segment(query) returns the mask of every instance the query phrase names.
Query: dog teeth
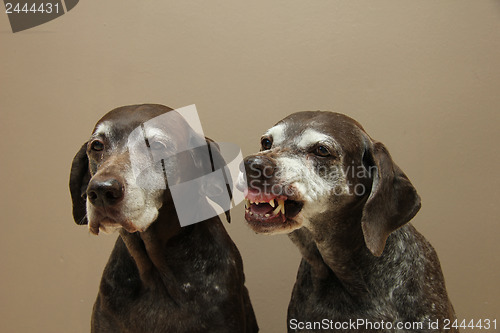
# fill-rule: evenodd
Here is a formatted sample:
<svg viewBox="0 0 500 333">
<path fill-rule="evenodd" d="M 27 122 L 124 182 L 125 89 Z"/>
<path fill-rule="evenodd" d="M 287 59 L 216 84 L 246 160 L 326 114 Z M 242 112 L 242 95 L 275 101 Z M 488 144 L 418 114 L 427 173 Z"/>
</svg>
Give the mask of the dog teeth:
<svg viewBox="0 0 500 333">
<path fill-rule="evenodd" d="M 279 214 L 281 212 L 284 216 L 285 212 L 285 200 L 283 199 L 271 199 L 271 200 L 267 202 L 263 201 L 258 202 L 247 199 L 245 199 L 245 208 L 247 212 L 251 215 L 255 215 L 254 214 L 251 210 L 251 205 L 258 205 L 261 203 L 268 203 L 274 210 L 270 213 L 265 214 L 261 215 L 257 213 L 255 213 L 256 217 L 257 216 L 266 217 L 275 216 Z"/>
<path fill-rule="evenodd" d="M 282 214 L 285 215 L 285 209 L 284 200 L 282 199 L 278 199 L 278 205 L 280 208 Z"/>
<path fill-rule="evenodd" d="M 284 200 L 280 199 L 276 201 L 278 202 L 278 204 L 274 210 L 273 209 L 272 215 L 274 216 L 281 212 L 284 216 L 285 212 Z M 274 207 L 273 204 L 272 206 Z"/>
</svg>

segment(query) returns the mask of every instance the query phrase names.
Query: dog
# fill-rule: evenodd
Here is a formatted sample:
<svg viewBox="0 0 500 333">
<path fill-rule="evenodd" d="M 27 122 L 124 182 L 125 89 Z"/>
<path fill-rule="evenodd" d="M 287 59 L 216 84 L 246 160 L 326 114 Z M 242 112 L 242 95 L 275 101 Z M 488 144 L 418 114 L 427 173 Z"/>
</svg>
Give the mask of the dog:
<svg viewBox="0 0 500 333">
<path fill-rule="evenodd" d="M 445 332 L 458 332 L 452 325 L 455 318 L 454 310 L 448 297 L 439 261 L 435 251 L 429 243 L 409 222 L 421 208 L 420 198 L 410 180 L 393 161 L 386 147 L 369 136 L 358 122 L 342 114 L 325 111 L 306 111 L 292 114 L 280 121 L 262 136 L 260 152 L 246 157 L 243 162 L 247 180 L 245 219 L 255 232 L 266 234 L 287 234 L 303 255 L 288 309 L 288 332 L 313 332 L 331 329 L 337 332 Z"/>
<path fill-rule="evenodd" d="M 91 320 L 91 331 L 95 333 L 128 332 L 132 333 L 175 332 L 258 332 L 257 323 L 246 287 L 241 256 L 216 214 L 202 222 L 181 227 L 170 189 L 174 185 L 186 181 L 184 175 L 213 167 L 214 162 L 224 160 L 218 151 L 213 149 L 207 167 L 197 156 L 194 149 L 152 162 L 146 156 L 162 151 L 183 151 L 192 140 L 214 142 L 196 134 L 181 115 L 166 106 L 150 104 L 119 107 L 111 111 L 98 121 L 89 140 L 83 145 L 74 158 L 71 169 L 70 182 L 74 219 L 77 224 L 87 224 L 91 233 L 119 231 L 119 236 L 103 273 Z M 203 202 L 193 199 L 191 211 L 196 212 Z M 144 134 L 145 143 L 133 139 L 136 133 Z M 168 122 L 153 120 L 168 114 Z M 142 168 L 136 175 L 132 170 L 134 165 Z"/>
</svg>

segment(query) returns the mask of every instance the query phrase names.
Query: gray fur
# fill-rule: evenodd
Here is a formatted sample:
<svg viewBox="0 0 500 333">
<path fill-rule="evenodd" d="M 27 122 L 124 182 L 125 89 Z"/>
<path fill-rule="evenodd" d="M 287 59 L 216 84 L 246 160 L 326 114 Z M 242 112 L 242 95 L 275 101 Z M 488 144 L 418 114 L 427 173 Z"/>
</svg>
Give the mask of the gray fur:
<svg viewBox="0 0 500 333">
<path fill-rule="evenodd" d="M 354 328 L 350 326 L 338 328 L 337 332 L 443 332 L 444 319 L 455 320 L 455 314 L 448 297 L 438 257 L 430 244 L 409 222 L 420 208 L 420 198 L 408 178 L 394 162 L 384 145 L 370 138 L 358 122 L 338 113 L 316 111 L 295 113 L 284 119 L 265 134 L 261 152 L 244 158 L 251 200 L 259 202 L 260 198 L 269 199 L 262 184 L 282 188 L 287 197 L 288 206 L 296 210 L 285 217 L 283 223 L 277 218 L 267 222 L 259 215 L 259 210 L 250 205 L 246 211 L 246 219 L 255 232 L 273 234 L 286 232 L 299 249 L 303 257 L 300 265 L 288 310 L 288 332 L 309 332 L 324 331 L 319 327 L 300 326 L 296 323 L 315 324 L 327 320 L 334 324 L 364 319 L 374 323 L 390 322 L 392 326 L 386 325 L 377 329 L 362 326 Z M 421 327 L 397 329 L 397 323 L 408 324 L 421 323 Z M 275 172 L 265 179 L 257 171 L 266 168 Z M 328 149 L 329 155 L 317 150 L 318 145 Z M 439 321 L 439 328 L 435 329 L 431 324 Z M 274 135 L 279 139 L 272 143 Z M 297 206 L 302 208 L 297 214 Z M 452 329 L 445 332 L 458 332 Z"/>
</svg>

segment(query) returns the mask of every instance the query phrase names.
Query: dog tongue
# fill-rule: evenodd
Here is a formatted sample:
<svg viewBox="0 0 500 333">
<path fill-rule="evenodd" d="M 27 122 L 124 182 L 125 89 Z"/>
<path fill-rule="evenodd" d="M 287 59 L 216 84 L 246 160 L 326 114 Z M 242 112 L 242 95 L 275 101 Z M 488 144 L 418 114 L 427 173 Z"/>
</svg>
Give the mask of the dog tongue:
<svg viewBox="0 0 500 333">
<path fill-rule="evenodd" d="M 259 205 L 253 204 L 252 204 L 250 209 L 251 209 L 252 212 L 257 214 L 262 215 L 270 213 L 274 210 L 273 209 L 270 204 L 264 203 L 260 203 Z"/>
</svg>

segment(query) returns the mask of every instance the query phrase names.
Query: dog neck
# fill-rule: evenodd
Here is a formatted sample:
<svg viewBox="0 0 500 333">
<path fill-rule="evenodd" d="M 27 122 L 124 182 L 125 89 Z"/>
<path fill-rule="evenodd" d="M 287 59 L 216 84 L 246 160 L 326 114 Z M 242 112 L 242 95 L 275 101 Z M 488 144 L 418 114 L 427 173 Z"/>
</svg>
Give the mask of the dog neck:
<svg viewBox="0 0 500 333">
<path fill-rule="evenodd" d="M 165 258 L 165 248 L 170 240 L 184 231 L 181 228 L 173 205 L 164 205 L 159 211 L 159 215 L 155 222 L 150 225 L 148 229 L 143 232 L 130 233 L 122 229 L 120 235 L 126 246 L 128 251 L 135 261 L 141 280 L 146 285 L 156 285 L 159 277 L 172 299 L 177 303 L 180 298 L 180 291 L 176 288 L 177 284 L 174 275 Z"/>
<path fill-rule="evenodd" d="M 158 218 L 152 224 L 145 232 L 150 234 L 150 236 L 156 238 L 163 248 L 167 244 L 170 239 L 180 233 L 182 229 L 179 222 L 175 208 L 172 204 L 165 204 L 160 208 Z M 145 242 L 148 240 L 143 238 Z"/>
<path fill-rule="evenodd" d="M 330 277 L 332 273 L 347 292 L 353 296 L 358 297 L 368 293 L 368 288 L 363 278 L 363 268 L 355 258 L 365 257 L 366 248 L 364 242 L 361 227 L 360 216 L 322 216 L 320 220 L 308 225 L 321 226 L 314 229 L 310 229 L 303 227 L 289 234 L 290 239 L 298 246 L 303 257 L 311 267 L 314 279 L 324 279 Z"/>
</svg>

